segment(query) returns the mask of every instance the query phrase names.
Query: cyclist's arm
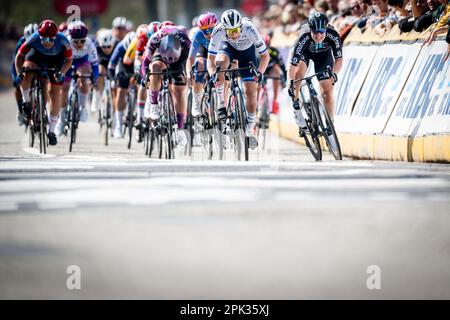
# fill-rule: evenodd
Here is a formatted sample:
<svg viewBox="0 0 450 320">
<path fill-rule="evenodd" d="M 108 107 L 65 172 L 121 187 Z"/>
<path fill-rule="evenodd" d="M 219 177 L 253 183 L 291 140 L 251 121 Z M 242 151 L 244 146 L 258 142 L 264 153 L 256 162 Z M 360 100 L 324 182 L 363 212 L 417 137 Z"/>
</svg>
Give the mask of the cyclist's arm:
<svg viewBox="0 0 450 320">
<path fill-rule="evenodd" d="M 138 41 L 137 36 L 130 44 L 127 49 L 124 55 L 123 59 L 123 63 L 126 65 L 131 65 L 133 62 L 135 57 Z"/>
<path fill-rule="evenodd" d="M 333 72 L 338 73 L 339 73 L 342 67 L 342 65 L 343 59 L 341 58 L 338 59 L 337 58 L 333 67 Z"/>
<path fill-rule="evenodd" d="M 258 69 L 258 71 L 264 74 L 264 73 L 266 70 L 270 60 L 270 56 L 268 51 L 267 50 L 262 54 L 260 54 L 261 59 L 260 62 Z"/>
<path fill-rule="evenodd" d="M 225 30 L 221 27 L 216 27 L 213 32 L 212 35 L 208 48 L 208 57 L 207 64 L 208 72 L 212 75 L 215 71 L 216 66 L 215 61 L 216 56 L 218 53 L 221 42 L 226 40 L 225 34 Z"/>
</svg>

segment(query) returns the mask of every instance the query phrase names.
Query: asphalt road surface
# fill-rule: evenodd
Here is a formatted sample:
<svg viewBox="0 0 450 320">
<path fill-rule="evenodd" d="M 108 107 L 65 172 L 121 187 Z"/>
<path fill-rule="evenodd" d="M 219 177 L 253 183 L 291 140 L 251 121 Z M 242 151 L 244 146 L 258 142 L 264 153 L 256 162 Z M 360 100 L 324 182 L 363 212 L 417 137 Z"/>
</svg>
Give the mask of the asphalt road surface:
<svg viewBox="0 0 450 320">
<path fill-rule="evenodd" d="M 145 158 L 141 145 L 134 143 L 131 150 L 127 150 L 125 140 L 113 140 L 108 148 L 103 145 L 94 117 L 80 127 L 78 140 L 72 154 L 68 154 L 67 139 L 63 138 L 42 157 L 35 149 L 27 148 L 24 132 L 15 122 L 15 105 L 12 92 L 3 91 L 0 98 L 0 299 L 77 299 L 81 298 L 170 299 L 343 299 L 450 298 L 450 166 L 439 164 L 419 164 L 344 160 L 337 162 L 328 157 L 321 162 L 314 162 L 303 146 L 271 136 L 271 152 L 252 151 L 250 163 L 235 162 L 229 154 L 226 161 L 205 161 L 198 149 L 191 159 L 177 150 L 177 159 L 170 161 Z M 74 273 L 67 273 L 69 266 L 77 266 Z M 80 284 L 80 289 L 69 290 L 74 283 Z"/>
</svg>

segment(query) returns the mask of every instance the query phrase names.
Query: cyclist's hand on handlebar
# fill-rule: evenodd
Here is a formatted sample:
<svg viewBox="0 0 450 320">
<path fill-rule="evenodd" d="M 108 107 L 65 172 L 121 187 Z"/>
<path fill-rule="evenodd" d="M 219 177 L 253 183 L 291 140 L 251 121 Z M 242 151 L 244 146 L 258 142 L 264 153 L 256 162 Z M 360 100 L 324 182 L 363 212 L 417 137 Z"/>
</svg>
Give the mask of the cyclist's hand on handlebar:
<svg viewBox="0 0 450 320">
<path fill-rule="evenodd" d="M 294 80 L 291 80 L 289 85 L 288 92 L 289 95 L 294 101 L 296 97 L 295 96 L 295 89 Z"/>
<path fill-rule="evenodd" d="M 333 72 L 331 73 L 333 80 L 333 85 L 338 82 L 338 78 L 337 73 Z"/>
<path fill-rule="evenodd" d="M 260 83 L 263 81 L 264 77 L 264 76 L 260 71 L 256 71 L 256 74 L 255 75 L 257 79 L 257 82 Z"/>
<path fill-rule="evenodd" d="M 61 71 L 57 71 L 56 73 L 55 71 L 54 77 L 57 83 L 63 83 L 64 81 L 65 76 Z"/>
</svg>

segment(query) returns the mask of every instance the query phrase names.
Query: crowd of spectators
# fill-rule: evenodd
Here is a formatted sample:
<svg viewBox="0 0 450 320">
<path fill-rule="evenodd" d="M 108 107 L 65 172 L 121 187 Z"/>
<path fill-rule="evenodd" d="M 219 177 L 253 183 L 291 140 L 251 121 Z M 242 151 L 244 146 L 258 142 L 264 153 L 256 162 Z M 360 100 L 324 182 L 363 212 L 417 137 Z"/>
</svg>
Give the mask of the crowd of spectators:
<svg viewBox="0 0 450 320">
<path fill-rule="evenodd" d="M 380 37 L 397 25 L 402 33 L 414 31 L 422 32 L 435 24 L 424 44 L 429 44 L 440 34 L 448 32 L 450 15 L 450 0 L 293 0 L 279 0 L 277 4 L 273 4 L 265 11 L 255 16 L 252 20 L 262 32 L 267 34 L 274 33 L 282 33 L 286 35 L 297 35 L 311 14 L 318 11 L 327 14 L 330 20 L 330 24 L 337 30 L 344 40 L 354 26 L 358 27 L 363 33 L 370 28 Z"/>
</svg>

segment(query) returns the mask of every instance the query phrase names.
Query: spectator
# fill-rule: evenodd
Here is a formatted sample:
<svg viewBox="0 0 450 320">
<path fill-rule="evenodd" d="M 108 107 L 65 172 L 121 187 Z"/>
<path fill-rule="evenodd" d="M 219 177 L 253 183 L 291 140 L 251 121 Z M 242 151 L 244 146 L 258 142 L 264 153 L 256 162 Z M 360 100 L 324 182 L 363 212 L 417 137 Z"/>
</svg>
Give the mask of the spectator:
<svg viewBox="0 0 450 320">
<path fill-rule="evenodd" d="M 378 36 L 382 36 L 394 25 L 398 22 L 398 17 L 393 11 L 389 12 L 388 0 L 373 0 L 374 5 L 375 4 L 379 11 L 378 15 L 375 16 L 368 21 L 369 25 L 373 28 Z"/>
<path fill-rule="evenodd" d="M 291 3 L 290 3 L 285 6 L 282 16 L 283 32 L 288 34 L 293 33 L 294 33 L 299 30 L 301 23 L 300 25 L 300 20 L 298 14 L 297 6 Z"/>
<path fill-rule="evenodd" d="M 395 11 L 396 15 L 398 18 L 399 29 L 403 32 L 409 32 L 413 30 L 414 22 L 411 4 L 409 0 L 388 0 L 388 5 L 392 7 Z M 416 3 L 416 0 L 411 1 Z M 394 25 L 390 25 L 391 28 Z"/>
<path fill-rule="evenodd" d="M 415 1 L 412 1 L 413 14 L 415 19 L 413 29 L 417 32 L 422 32 L 428 28 L 434 23 L 437 23 L 442 13 L 445 8 L 438 0 L 426 0 L 426 5 L 427 5 L 425 12 L 421 15 L 419 9 L 416 8 Z M 425 0 L 421 1 L 425 2 Z"/>
<path fill-rule="evenodd" d="M 446 6 L 445 7 L 442 14 L 433 30 L 430 34 L 426 41 L 423 44 L 430 45 L 432 41 L 434 41 L 439 34 L 444 34 L 447 30 L 447 23 L 450 17 L 450 7 L 449 0 L 439 0 L 441 4 L 441 5 Z"/>
</svg>

